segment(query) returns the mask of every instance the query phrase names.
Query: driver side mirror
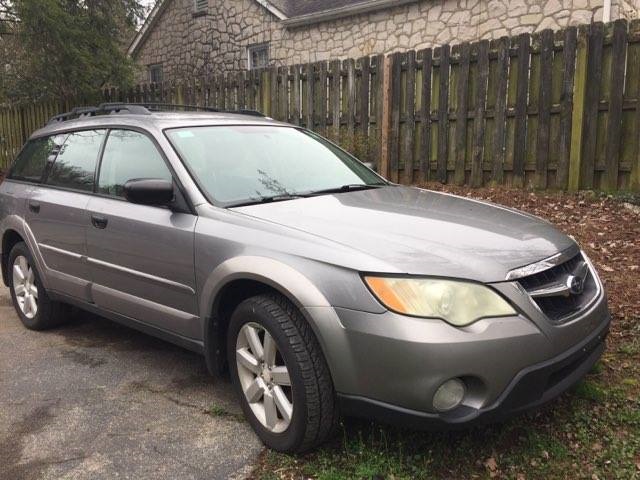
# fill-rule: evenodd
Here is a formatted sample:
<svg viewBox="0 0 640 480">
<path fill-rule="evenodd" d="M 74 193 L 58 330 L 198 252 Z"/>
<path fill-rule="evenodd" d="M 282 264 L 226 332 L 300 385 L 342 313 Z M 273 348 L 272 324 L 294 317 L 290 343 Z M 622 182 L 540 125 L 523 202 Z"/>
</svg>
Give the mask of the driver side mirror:
<svg viewBox="0 0 640 480">
<path fill-rule="evenodd" d="M 163 206 L 167 205 L 173 201 L 175 196 L 173 182 L 161 179 L 130 179 L 124 185 L 124 195 L 126 199 L 132 203 L 145 205 L 158 206 Z"/>
</svg>

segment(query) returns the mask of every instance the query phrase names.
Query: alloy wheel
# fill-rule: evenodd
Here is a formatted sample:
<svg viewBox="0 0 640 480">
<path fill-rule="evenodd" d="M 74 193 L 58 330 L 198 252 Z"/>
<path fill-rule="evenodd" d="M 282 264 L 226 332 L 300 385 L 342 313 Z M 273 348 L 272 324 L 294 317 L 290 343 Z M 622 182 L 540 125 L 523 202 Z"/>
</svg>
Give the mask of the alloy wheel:
<svg viewBox="0 0 640 480">
<path fill-rule="evenodd" d="M 17 303 L 24 316 L 30 319 L 34 318 L 38 310 L 38 290 L 35 284 L 35 273 L 28 260 L 25 256 L 19 255 L 14 260 L 12 273 L 13 287 Z"/>
<path fill-rule="evenodd" d="M 264 427 L 274 433 L 280 433 L 286 430 L 290 424 L 293 412 L 293 403 L 289 371 L 274 339 L 266 329 L 256 323 L 247 323 L 240 329 L 236 342 L 236 361 L 239 380 L 246 399 L 254 414 Z"/>
</svg>

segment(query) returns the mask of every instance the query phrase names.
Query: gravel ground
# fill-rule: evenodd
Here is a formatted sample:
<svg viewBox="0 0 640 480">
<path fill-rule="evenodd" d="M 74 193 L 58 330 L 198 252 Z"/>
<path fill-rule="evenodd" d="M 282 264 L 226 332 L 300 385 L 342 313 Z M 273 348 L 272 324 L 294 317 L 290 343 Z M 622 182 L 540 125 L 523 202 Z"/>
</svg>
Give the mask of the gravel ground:
<svg viewBox="0 0 640 480">
<path fill-rule="evenodd" d="M 0 479 L 13 480 L 44 479 L 220 479 L 245 477 L 263 447 L 242 418 L 230 385 L 222 380 L 214 385 L 205 367 L 203 358 L 177 347 L 84 312 L 76 312 L 69 324 L 47 332 L 32 332 L 23 328 L 12 306 L 8 290 L 2 286 L 0 293 Z"/>
</svg>

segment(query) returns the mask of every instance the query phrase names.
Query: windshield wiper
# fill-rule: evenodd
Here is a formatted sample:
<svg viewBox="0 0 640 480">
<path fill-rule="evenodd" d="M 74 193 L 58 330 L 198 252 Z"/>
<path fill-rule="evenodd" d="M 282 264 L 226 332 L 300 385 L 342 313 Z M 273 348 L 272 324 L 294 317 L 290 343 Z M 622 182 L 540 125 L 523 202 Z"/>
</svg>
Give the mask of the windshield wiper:
<svg viewBox="0 0 640 480">
<path fill-rule="evenodd" d="M 226 205 L 226 208 L 232 208 L 253 205 L 298 199 L 334 193 L 340 193 L 354 191 L 380 188 L 389 184 L 380 182 L 381 183 L 367 184 L 349 184 L 326 189 L 290 194 L 286 194 L 270 196 L 266 196 L 244 200 Z"/>
<path fill-rule="evenodd" d="M 230 208 L 253 205 L 260 204 L 277 202 L 303 198 L 303 195 L 293 194 L 281 194 L 283 195 L 266 196 L 255 198 L 249 199 L 226 205 L 226 208 Z"/>
<path fill-rule="evenodd" d="M 305 197 L 335 193 L 339 193 L 371 189 L 381 188 L 388 185 L 388 184 L 380 182 L 381 183 L 367 184 L 348 184 L 337 187 L 307 192 L 303 194 Z"/>
</svg>

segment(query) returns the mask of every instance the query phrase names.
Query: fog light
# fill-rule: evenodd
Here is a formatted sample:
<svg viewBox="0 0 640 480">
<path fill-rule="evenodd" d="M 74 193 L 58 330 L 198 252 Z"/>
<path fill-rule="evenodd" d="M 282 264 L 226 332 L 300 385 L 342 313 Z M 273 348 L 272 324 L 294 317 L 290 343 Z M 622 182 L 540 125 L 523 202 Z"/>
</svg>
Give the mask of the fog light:
<svg viewBox="0 0 640 480">
<path fill-rule="evenodd" d="M 446 381 L 438 388 L 433 398 L 433 407 L 439 411 L 448 411 L 458 406 L 462 401 L 464 397 L 466 389 L 465 385 L 459 378 L 455 378 Z"/>
</svg>

